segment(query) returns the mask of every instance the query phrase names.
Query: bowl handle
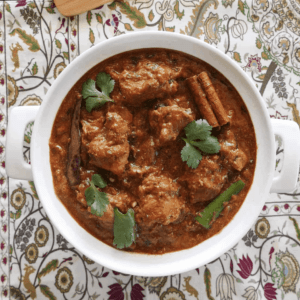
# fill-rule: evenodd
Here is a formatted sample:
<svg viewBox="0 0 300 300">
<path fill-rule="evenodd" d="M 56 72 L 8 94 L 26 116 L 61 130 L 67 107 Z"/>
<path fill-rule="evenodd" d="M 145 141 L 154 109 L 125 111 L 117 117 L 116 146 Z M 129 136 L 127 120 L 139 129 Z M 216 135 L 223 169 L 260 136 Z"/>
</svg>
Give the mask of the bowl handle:
<svg viewBox="0 0 300 300">
<path fill-rule="evenodd" d="M 271 123 L 273 128 L 274 133 L 282 138 L 284 150 L 284 156 L 282 169 L 279 175 L 273 178 L 271 189 L 271 193 L 280 193 L 291 192 L 295 190 L 298 179 L 299 170 L 300 152 L 300 134 L 299 127 L 297 123 L 293 121 L 285 120 L 271 119 Z"/>
<path fill-rule="evenodd" d="M 22 106 L 20 107 L 16 107 L 12 109 L 9 115 L 8 122 L 7 134 L 6 147 L 6 171 L 8 176 L 16 179 L 33 180 L 31 165 L 26 162 L 23 157 L 23 148 L 24 132 L 27 124 L 35 120 L 37 113 L 39 109 L 39 106 Z"/>
</svg>

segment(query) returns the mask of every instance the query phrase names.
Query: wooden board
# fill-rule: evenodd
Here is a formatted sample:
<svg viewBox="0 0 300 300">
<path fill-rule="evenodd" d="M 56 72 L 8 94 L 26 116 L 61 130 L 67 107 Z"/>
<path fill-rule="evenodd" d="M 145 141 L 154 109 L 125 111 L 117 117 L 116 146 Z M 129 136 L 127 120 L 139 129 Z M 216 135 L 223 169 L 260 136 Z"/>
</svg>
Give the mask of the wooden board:
<svg viewBox="0 0 300 300">
<path fill-rule="evenodd" d="M 65 16 L 72 16 L 83 13 L 89 10 L 93 9 L 109 2 L 112 2 L 112 0 L 54 0 L 56 6 L 60 13 L 64 15 Z"/>
</svg>

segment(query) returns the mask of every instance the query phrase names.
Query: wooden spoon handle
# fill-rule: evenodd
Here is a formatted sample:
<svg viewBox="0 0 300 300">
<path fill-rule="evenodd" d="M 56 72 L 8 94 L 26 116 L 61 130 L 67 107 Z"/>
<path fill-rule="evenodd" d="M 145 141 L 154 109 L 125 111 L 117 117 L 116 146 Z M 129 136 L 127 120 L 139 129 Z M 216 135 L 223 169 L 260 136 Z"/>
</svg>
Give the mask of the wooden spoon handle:
<svg viewBox="0 0 300 300">
<path fill-rule="evenodd" d="M 61 0 L 54 0 L 56 6 L 60 13 L 64 15 L 65 16 L 72 16 L 83 13 L 87 11 L 95 8 L 112 1 L 113 0 Z"/>
</svg>

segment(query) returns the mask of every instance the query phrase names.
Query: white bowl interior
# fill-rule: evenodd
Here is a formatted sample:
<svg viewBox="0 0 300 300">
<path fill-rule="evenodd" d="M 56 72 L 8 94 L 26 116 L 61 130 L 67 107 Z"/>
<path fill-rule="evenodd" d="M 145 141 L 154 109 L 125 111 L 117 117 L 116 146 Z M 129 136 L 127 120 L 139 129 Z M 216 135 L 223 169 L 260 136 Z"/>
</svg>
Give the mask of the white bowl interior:
<svg viewBox="0 0 300 300">
<path fill-rule="evenodd" d="M 50 89 L 41 107 L 35 123 L 32 141 L 32 165 L 35 184 L 44 207 L 50 219 L 65 238 L 79 250 L 95 261 L 109 268 L 125 273 L 144 276 L 162 276 L 184 272 L 205 264 L 217 258 L 236 244 L 246 233 L 255 221 L 260 211 L 270 189 L 274 171 L 275 153 L 274 137 L 267 112 L 259 93 L 254 85 L 236 63 L 218 50 L 194 38 L 172 33 L 143 32 L 124 35 L 101 43 L 82 54 L 61 73 Z M 160 255 L 152 255 L 138 254 L 120 251 L 108 246 L 95 238 L 83 229 L 71 216 L 55 194 L 49 160 L 49 140 L 55 116 L 62 101 L 72 87 L 85 73 L 102 60 L 122 52 L 143 48 L 164 48 L 178 50 L 202 59 L 220 71 L 235 87 L 243 99 L 250 113 L 255 129 L 258 149 L 256 170 L 253 184 L 242 207 L 231 222 L 218 234 L 191 249 Z"/>
</svg>

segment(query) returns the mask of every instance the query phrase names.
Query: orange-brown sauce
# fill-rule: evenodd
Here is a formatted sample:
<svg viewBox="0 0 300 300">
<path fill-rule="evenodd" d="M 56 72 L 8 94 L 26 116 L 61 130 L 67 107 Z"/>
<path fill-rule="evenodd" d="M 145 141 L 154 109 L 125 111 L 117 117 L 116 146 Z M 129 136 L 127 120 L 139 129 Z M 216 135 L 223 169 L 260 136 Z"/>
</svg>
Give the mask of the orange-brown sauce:
<svg viewBox="0 0 300 300">
<path fill-rule="evenodd" d="M 129 248 L 123 250 L 154 254 L 159 254 L 193 247 L 217 233 L 230 222 L 241 206 L 253 181 L 256 159 L 256 142 L 254 130 L 248 111 L 240 96 L 228 80 L 215 69 L 201 60 L 179 52 L 160 49 L 142 49 L 121 54 L 101 62 L 84 75 L 72 88 L 62 103 L 55 119 L 49 144 L 50 150 L 50 160 L 56 194 L 76 221 L 91 234 L 112 247 L 113 235 L 111 209 L 116 206 L 124 213 L 130 208 L 134 208 L 137 225 L 137 234 L 136 243 Z M 201 115 L 186 84 L 185 79 L 198 74 L 205 70 L 210 76 L 221 101 L 230 119 L 230 123 L 218 129 L 213 129 L 213 135 L 218 137 L 219 141 L 231 145 L 229 139 L 234 138 L 237 148 L 241 150 L 248 159 L 241 172 L 232 168 L 223 152 L 216 155 L 205 155 L 196 171 L 190 168 L 182 161 L 180 153 L 185 144 L 182 139 L 184 132 L 179 123 L 186 117 L 186 122 L 201 119 Z M 106 103 L 103 107 L 88 113 L 85 108 L 85 100 L 81 103 L 81 166 L 80 170 L 81 182 L 75 189 L 70 187 L 66 174 L 72 117 L 76 101 L 76 93 L 81 93 L 83 83 L 89 78 L 95 79 L 99 72 L 108 72 L 115 81 L 115 86 L 111 96 L 115 103 Z M 205 229 L 195 221 L 194 216 L 211 201 L 198 201 L 201 197 L 209 195 L 218 184 L 221 193 L 240 178 L 246 183 L 245 187 L 238 195 L 234 196 L 210 229 Z M 107 193 L 111 204 L 106 213 L 100 219 L 89 212 L 84 196 L 85 189 L 89 186 L 86 181 L 93 174 L 100 174 L 109 184 L 103 191 Z M 101 156 L 101 145 L 95 143 L 95 138 L 104 127 L 111 140 L 128 138 L 117 142 L 119 146 L 117 154 L 118 159 L 113 166 L 108 157 L 97 163 L 93 162 L 91 152 Z M 198 189 L 199 177 L 207 173 L 210 182 L 204 184 L 208 189 Z M 168 125 L 175 126 L 177 121 L 181 129 L 178 133 L 170 131 Z M 148 76 L 153 69 L 155 81 Z M 110 126 L 111 118 L 118 118 Z M 114 133 L 113 125 L 117 125 L 117 129 Z M 133 80 L 132 73 L 138 78 Z M 92 141 L 95 149 L 91 150 Z"/>
</svg>

